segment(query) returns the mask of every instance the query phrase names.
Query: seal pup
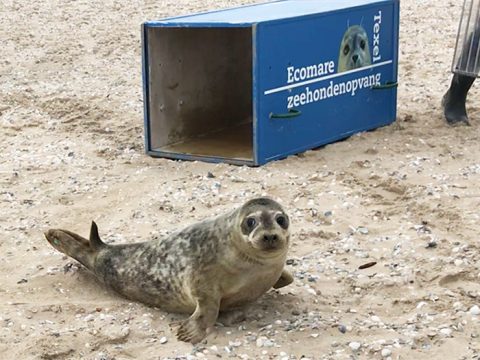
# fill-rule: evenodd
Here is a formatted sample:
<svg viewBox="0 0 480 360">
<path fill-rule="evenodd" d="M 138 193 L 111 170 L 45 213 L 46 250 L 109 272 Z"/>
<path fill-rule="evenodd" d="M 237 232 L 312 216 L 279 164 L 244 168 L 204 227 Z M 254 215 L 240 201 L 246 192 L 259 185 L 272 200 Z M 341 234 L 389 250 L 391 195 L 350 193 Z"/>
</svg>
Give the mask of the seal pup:
<svg viewBox="0 0 480 360">
<path fill-rule="evenodd" d="M 290 240 L 289 218 L 281 206 L 270 198 L 261 197 L 252 199 L 239 208 L 223 215 L 191 225 L 164 238 L 134 244 L 116 245 L 107 245 L 99 237 L 97 225 L 92 221 L 89 240 L 67 230 L 51 229 L 45 233 L 45 237 L 53 247 L 78 261 L 95 274 L 98 279 L 117 292 L 130 299 L 152 305 L 171 312 L 190 313 L 190 317 L 178 325 L 177 338 L 185 342 L 197 343 L 204 339 L 215 323 L 220 311 L 236 308 L 259 297 L 271 288 L 279 288 L 292 283 L 293 277 L 284 268 Z"/>
<path fill-rule="evenodd" d="M 367 34 L 364 28 L 359 25 L 355 25 L 348 28 L 342 39 L 339 52 L 338 67 L 338 73 L 366 66 L 371 64 L 371 59 Z"/>
</svg>

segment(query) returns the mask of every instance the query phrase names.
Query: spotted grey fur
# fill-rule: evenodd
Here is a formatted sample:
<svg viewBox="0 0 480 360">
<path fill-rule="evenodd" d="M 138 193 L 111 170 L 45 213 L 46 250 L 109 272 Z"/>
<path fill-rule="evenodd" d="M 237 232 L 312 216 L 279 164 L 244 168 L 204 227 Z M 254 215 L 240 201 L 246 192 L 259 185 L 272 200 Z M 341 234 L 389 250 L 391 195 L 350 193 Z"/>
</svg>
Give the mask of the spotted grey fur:
<svg viewBox="0 0 480 360">
<path fill-rule="evenodd" d="M 235 308 L 256 299 L 272 287 L 277 288 L 290 284 L 294 279 L 284 268 L 290 238 L 288 217 L 278 203 L 268 198 L 256 198 L 247 202 L 241 207 L 224 215 L 194 224 L 165 238 L 139 243 L 123 245 L 107 245 L 100 240 L 96 224 L 92 222 L 89 240 L 69 231 L 57 229 L 50 229 L 44 234 L 52 246 L 79 261 L 108 286 L 128 298 L 161 308 L 167 311 L 193 314 L 178 326 L 177 336 L 180 340 L 196 343 L 205 338 L 207 331 L 215 324 L 219 311 Z"/>
</svg>

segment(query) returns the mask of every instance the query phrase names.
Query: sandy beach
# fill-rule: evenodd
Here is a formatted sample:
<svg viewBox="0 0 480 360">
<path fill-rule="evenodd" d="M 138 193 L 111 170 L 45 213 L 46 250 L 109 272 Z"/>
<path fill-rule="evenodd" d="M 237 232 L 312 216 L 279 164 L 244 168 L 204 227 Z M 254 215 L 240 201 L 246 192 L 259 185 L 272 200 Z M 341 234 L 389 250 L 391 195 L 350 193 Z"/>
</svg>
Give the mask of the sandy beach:
<svg viewBox="0 0 480 360">
<path fill-rule="evenodd" d="M 150 158 L 144 154 L 140 24 L 146 20 L 248 3 L 236 0 L 146 1 L 54 1 L 0 0 L 0 277 L 0 359 L 227 359 L 480 359 L 480 257 L 478 240 L 480 196 L 480 110 L 478 83 L 473 86 L 467 105 L 472 126 L 449 127 L 444 120 L 440 103 L 451 78 L 450 69 L 462 2 L 447 0 L 401 0 L 398 105 L 398 120 L 389 126 L 256 168 Z M 270 291 L 249 307 L 247 319 L 232 327 L 218 325 L 205 343 L 194 346 L 177 341 L 168 324 L 185 317 L 126 300 L 108 290 L 78 263 L 54 250 L 43 237 L 44 230 L 61 227 L 87 236 L 91 220 L 97 221 L 103 241 L 114 244 L 137 242 L 158 237 L 199 220 L 223 213 L 257 195 L 268 195 L 281 202 L 291 217 L 293 242 L 286 266 L 296 277 L 292 286 Z M 359 271 L 358 266 L 374 261 L 377 265 Z"/>
</svg>

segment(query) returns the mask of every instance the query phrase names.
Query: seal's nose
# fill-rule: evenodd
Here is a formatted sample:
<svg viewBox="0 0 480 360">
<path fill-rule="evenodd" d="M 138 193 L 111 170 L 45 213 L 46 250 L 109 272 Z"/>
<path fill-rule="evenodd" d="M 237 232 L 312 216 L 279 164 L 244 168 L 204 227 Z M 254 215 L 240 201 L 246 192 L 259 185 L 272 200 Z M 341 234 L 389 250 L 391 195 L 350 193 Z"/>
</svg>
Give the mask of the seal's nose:
<svg viewBox="0 0 480 360">
<path fill-rule="evenodd" d="M 275 234 L 269 234 L 271 235 L 265 234 L 263 237 L 263 241 L 271 244 L 277 242 L 278 238 L 279 237 Z"/>
<path fill-rule="evenodd" d="M 356 63 L 358 59 L 358 54 L 354 54 L 352 57 L 353 62 Z"/>
</svg>

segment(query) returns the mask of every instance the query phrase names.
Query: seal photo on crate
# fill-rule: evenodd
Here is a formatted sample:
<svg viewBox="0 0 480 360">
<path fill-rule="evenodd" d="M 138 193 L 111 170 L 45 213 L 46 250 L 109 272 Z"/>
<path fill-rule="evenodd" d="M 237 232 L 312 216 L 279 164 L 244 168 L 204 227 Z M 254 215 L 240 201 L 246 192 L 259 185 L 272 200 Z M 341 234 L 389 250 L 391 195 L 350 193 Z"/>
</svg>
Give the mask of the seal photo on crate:
<svg viewBox="0 0 480 360">
<path fill-rule="evenodd" d="M 361 25 L 355 25 L 348 28 L 342 39 L 339 52 L 338 65 L 338 73 L 354 69 L 363 67 L 371 64 L 371 58 L 367 33 Z"/>
<path fill-rule="evenodd" d="M 165 311 L 192 314 L 188 319 L 179 324 L 177 331 L 178 340 L 197 344 L 207 336 L 207 331 L 213 327 L 220 311 L 235 309 L 258 298 L 270 289 L 283 287 L 293 282 L 293 277 L 284 268 L 290 241 L 289 218 L 279 203 L 269 198 L 262 197 L 252 199 L 239 208 L 220 216 L 191 225 L 164 238 L 139 243 L 120 245 L 108 245 L 101 241 L 96 224 L 92 223 L 89 240 L 67 230 L 53 229 L 47 231 L 44 236 L 54 248 L 80 262 L 107 286 L 127 298 L 160 308 Z"/>
</svg>

